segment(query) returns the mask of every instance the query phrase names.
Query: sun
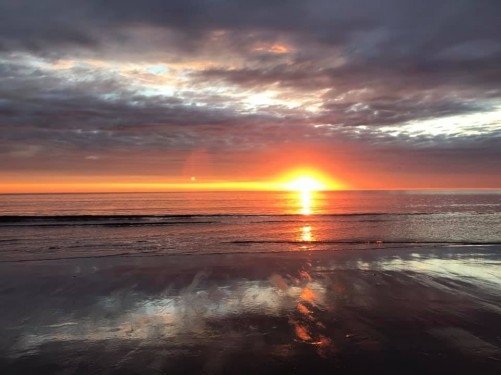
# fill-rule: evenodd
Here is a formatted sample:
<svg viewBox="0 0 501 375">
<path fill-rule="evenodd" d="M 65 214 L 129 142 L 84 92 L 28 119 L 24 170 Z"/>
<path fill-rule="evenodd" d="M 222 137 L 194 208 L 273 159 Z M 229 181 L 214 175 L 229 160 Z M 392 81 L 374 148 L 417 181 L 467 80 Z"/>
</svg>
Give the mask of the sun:
<svg viewBox="0 0 501 375">
<path fill-rule="evenodd" d="M 296 168 L 281 176 L 277 181 L 276 188 L 280 190 L 293 191 L 307 193 L 307 192 L 326 191 L 338 190 L 345 189 L 347 185 L 336 178 L 336 180 L 317 169 L 307 167 L 303 168 Z"/>
<path fill-rule="evenodd" d="M 285 188 L 288 190 L 304 192 L 308 192 L 315 191 L 324 190 L 328 187 L 326 185 L 317 179 L 311 176 L 305 175 L 304 176 L 300 176 L 296 178 L 289 182 L 285 183 Z"/>
</svg>

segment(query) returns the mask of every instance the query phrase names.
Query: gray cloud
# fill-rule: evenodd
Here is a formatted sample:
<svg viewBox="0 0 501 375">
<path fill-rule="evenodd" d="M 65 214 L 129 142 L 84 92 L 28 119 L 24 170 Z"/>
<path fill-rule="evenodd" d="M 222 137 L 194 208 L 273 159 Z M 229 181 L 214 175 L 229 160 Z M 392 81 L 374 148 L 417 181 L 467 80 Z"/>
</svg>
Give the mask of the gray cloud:
<svg viewBox="0 0 501 375">
<path fill-rule="evenodd" d="M 49 0 L 42 3 L 28 0 L 3 0 L 0 6 L 2 45 L 6 48 L 29 48 L 37 45 L 40 49 L 61 45 L 79 45 L 87 48 L 97 45 L 97 40 L 111 36 L 124 37 L 123 30 L 128 27 L 148 25 L 177 31 L 185 36 L 182 41 L 195 47 L 204 34 L 213 30 L 239 31 L 244 33 L 265 30 L 275 33 L 285 32 L 295 37 L 316 40 L 322 43 L 341 46 L 351 55 L 360 59 L 391 60 L 398 58 L 411 58 L 415 60 L 426 60 L 446 57 L 450 59 L 499 58 L 499 18 L 501 14 L 501 6 L 497 0 L 447 0 L 439 2 L 428 0 L 417 2 L 410 0 L 388 0 L 376 2 L 365 0 L 338 1 L 316 0 L 305 2 L 295 0 L 267 1 L 243 0 L 237 1 L 185 1 L 181 2 L 146 0 L 139 3 L 132 1 L 119 1 L 77 0 L 70 2 L 59 0 Z"/>
</svg>

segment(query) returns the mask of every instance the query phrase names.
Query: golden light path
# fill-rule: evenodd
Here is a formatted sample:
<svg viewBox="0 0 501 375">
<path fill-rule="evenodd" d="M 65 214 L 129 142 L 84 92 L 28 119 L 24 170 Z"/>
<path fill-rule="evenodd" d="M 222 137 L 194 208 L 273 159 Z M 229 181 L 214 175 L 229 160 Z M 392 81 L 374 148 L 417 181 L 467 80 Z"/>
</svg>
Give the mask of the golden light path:
<svg viewBox="0 0 501 375">
<path fill-rule="evenodd" d="M 301 227 L 301 229 L 300 240 L 303 242 L 312 242 L 314 238 L 313 239 L 312 231 L 312 227 L 309 225 L 305 225 Z"/>
</svg>

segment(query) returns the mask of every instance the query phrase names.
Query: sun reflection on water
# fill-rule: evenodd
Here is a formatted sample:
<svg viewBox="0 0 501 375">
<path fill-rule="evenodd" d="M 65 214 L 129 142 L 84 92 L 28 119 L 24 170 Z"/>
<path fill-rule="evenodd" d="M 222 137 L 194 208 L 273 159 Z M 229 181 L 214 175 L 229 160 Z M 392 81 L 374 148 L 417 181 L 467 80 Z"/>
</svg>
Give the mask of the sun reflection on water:
<svg viewBox="0 0 501 375">
<path fill-rule="evenodd" d="M 305 190 L 299 192 L 300 196 L 301 208 L 301 214 L 306 215 L 310 215 L 312 212 L 312 191 Z"/>
<path fill-rule="evenodd" d="M 299 191 L 292 191 L 287 193 L 287 205 L 286 212 L 289 213 L 296 214 L 304 216 L 314 215 L 319 213 L 326 208 L 322 206 L 325 204 L 324 193 L 320 191 L 310 190 L 301 190 Z"/>
<path fill-rule="evenodd" d="M 306 225 L 302 227 L 301 226 L 300 240 L 304 242 L 310 242 L 314 240 L 312 233 L 312 228 L 310 225 Z"/>
</svg>

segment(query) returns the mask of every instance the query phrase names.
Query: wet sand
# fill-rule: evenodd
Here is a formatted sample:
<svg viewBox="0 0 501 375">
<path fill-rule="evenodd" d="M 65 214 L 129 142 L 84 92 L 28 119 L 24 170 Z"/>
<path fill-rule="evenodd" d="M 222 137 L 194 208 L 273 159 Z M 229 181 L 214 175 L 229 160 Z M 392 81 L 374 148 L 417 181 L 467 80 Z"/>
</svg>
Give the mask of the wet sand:
<svg viewBox="0 0 501 375">
<path fill-rule="evenodd" d="M 410 374 L 501 374 L 501 249 L 497 246 L 419 247 L 343 251 L 291 252 L 287 253 L 98 258 L 0 263 L 0 374 L 168 374 L 195 373 L 218 374 L 326 373 L 347 374 L 359 373 Z"/>
</svg>

